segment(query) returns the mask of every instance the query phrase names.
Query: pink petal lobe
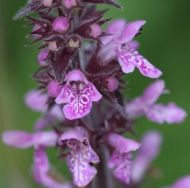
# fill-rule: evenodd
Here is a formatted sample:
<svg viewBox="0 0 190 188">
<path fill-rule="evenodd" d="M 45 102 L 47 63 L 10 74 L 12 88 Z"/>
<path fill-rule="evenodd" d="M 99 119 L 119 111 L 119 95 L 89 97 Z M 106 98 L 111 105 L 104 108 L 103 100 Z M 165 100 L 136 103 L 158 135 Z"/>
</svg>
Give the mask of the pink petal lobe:
<svg viewBox="0 0 190 188">
<path fill-rule="evenodd" d="M 84 187 L 88 185 L 96 175 L 97 171 L 91 164 L 91 163 L 95 164 L 99 163 L 100 160 L 98 156 L 91 146 L 89 140 L 89 136 L 87 132 L 84 128 L 80 127 L 76 127 L 76 128 L 68 130 L 62 134 L 59 140 L 59 144 L 64 144 L 65 142 L 67 146 L 70 150 L 69 154 L 67 158 L 67 163 L 70 170 L 73 176 L 73 181 L 76 186 L 80 187 Z"/>
<path fill-rule="evenodd" d="M 185 176 L 175 182 L 173 185 L 169 186 L 169 188 L 190 188 L 190 174 L 189 176 Z"/>
<path fill-rule="evenodd" d="M 154 78 L 159 78 L 162 74 L 162 72 L 154 66 L 146 59 L 136 51 L 133 52 L 134 58 L 134 63 L 135 65 L 139 70 L 141 74 L 147 77 Z"/>
<path fill-rule="evenodd" d="M 146 22 L 142 20 L 138 20 L 127 24 L 121 35 L 122 36 L 118 38 L 120 39 L 118 39 L 121 44 L 124 44 L 130 42 L 139 32 L 142 27 Z"/>
<path fill-rule="evenodd" d="M 159 133 L 154 131 L 149 131 L 151 132 L 146 133 L 143 138 L 141 143 L 142 143 L 140 148 L 134 161 L 132 167 L 132 177 L 133 181 L 137 183 L 141 181 L 143 178 L 147 170 L 152 162 L 157 156 L 159 154 L 161 142 L 162 142 L 162 138 L 160 134 Z"/>
<path fill-rule="evenodd" d="M 169 103 L 168 105 L 157 104 L 153 106 L 152 107 L 147 109 L 146 114 L 147 118 L 152 121 L 161 124 L 166 123 L 170 124 L 179 123 L 183 122 L 187 115 L 185 111 L 184 110 L 173 103 Z"/>
<path fill-rule="evenodd" d="M 114 133 L 110 133 L 108 136 L 107 140 L 109 144 L 110 145 L 115 148 L 115 149 L 121 153 L 127 153 L 133 151 L 137 151 L 135 150 L 139 149 L 140 145 L 139 143 L 131 139 L 128 139 L 119 135 L 119 134 Z"/>
<path fill-rule="evenodd" d="M 148 86 L 145 90 L 143 94 L 142 99 L 143 100 L 145 101 L 146 105 L 151 105 L 155 103 L 158 99 L 165 91 L 165 82 L 162 80 L 158 80 Z"/>
<path fill-rule="evenodd" d="M 23 131 L 7 131 L 2 134 L 2 139 L 4 143 L 8 145 L 16 148 L 25 149 L 30 147 L 33 146 L 34 142 L 34 136 L 31 134 L 29 134 Z"/>
<path fill-rule="evenodd" d="M 131 53 L 127 51 L 123 50 L 125 51 L 119 51 L 118 54 L 118 61 L 121 67 L 123 72 L 126 73 L 130 73 L 134 71 L 135 69 L 135 65 L 133 61 L 133 57 Z"/>
<path fill-rule="evenodd" d="M 31 90 L 33 91 L 29 91 L 26 95 L 25 98 L 25 102 L 27 106 L 31 108 L 33 110 L 39 112 L 45 112 L 47 109 L 47 104 L 46 104 L 48 97 L 46 94 L 42 94 L 39 90 Z"/>
</svg>

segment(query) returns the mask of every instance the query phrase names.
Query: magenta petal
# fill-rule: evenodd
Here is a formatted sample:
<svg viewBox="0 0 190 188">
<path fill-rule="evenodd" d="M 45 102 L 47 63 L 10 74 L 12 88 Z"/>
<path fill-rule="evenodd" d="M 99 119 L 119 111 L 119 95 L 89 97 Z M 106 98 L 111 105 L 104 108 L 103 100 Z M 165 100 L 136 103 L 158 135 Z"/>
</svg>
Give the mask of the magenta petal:
<svg viewBox="0 0 190 188">
<path fill-rule="evenodd" d="M 124 29 L 125 25 L 126 25 L 126 21 L 123 19 L 119 19 L 121 20 L 115 20 L 112 22 L 111 23 L 108 27 L 106 31 L 106 33 L 111 34 L 111 35 L 103 37 L 101 37 L 101 40 L 104 45 L 108 43 L 114 39 L 118 38 L 121 34 Z"/>
<path fill-rule="evenodd" d="M 183 109 L 179 107 L 174 103 L 169 103 L 167 106 L 167 111 L 166 122 L 170 124 L 177 123 L 182 123 L 186 117 L 187 115 L 187 113 Z"/>
<path fill-rule="evenodd" d="M 171 103 L 165 106 L 165 105 L 158 104 L 151 107 L 147 109 L 146 114 L 147 118 L 152 121 L 160 124 L 166 123 L 165 122 L 169 124 L 180 123 L 184 120 L 186 116 L 187 116 L 185 111 L 184 110 L 173 103 Z"/>
<path fill-rule="evenodd" d="M 92 107 L 92 103 L 90 102 L 85 104 L 81 104 L 78 102 L 79 103 L 75 102 L 78 104 L 74 105 L 70 104 L 66 104 L 63 108 L 63 111 L 66 118 L 70 120 L 78 119 L 83 117 L 90 113 Z"/>
<path fill-rule="evenodd" d="M 129 184 L 131 179 L 131 159 L 130 154 L 125 154 L 127 153 L 122 154 L 118 152 L 114 152 L 111 157 L 109 161 L 108 162 L 108 168 L 113 169 L 113 175 L 119 180 L 125 183 L 125 184 Z"/>
<path fill-rule="evenodd" d="M 139 54 L 138 55 L 137 53 L 136 58 L 134 62 L 137 68 L 138 68 L 142 75 L 147 76 L 145 77 L 155 78 L 159 78 L 162 74 L 163 73 L 149 62 L 149 61 Z"/>
<path fill-rule="evenodd" d="M 158 80 L 148 86 L 145 90 L 142 97 L 142 100 L 145 101 L 146 105 L 150 105 L 154 104 L 163 93 L 164 93 L 165 89 L 165 82 L 162 80 Z"/>
<path fill-rule="evenodd" d="M 70 152 L 67 158 L 67 163 L 71 172 L 72 171 L 74 184 L 78 186 L 79 187 L 84 187 L 89 184 L 94 177 L 96 175 L 97 171 L 91 164 L 91 163 L 95 164 L 100 162 L 98 161 L 100 161 L 98 156 L 90 145 L 89 140 L 89 136 L 87 132 L 84 128 L 80 127 L 76 127 L 78 128 L 71 129 L 67 131 L 62 134 L 59 140 L 59 144 L 62 145 L 64 142 L 70 148 Z"/>
<path fill-rule="evenodd" d="M 123 33 L 122 33 L 120 38 L 118 39 L 120 43 L 120 44 L 124 44 L 130 42 L 139 32 L 142 27 L 146 22 L 142 20 L 138 20 L 133 22 L 127 24 L 127 25 L 123 31 Z"/>
<path fill-rule="evenodd" d="M 122 19 L 118 19 L 120 20 L 115 20 L 110 23 L 107 28 L 106 32 L 109 34 L 114 34 L 118 36 L 120 36 L 122 32 L 123 31 L 125 26 L 126 26 L 126 20 Z"/>
<path fill-rule="evenodd" d="M 137 67 L 141 73 L 143 75 L 147 77 L 153 78 L 157 78 L 161 76 L 161 71 L 148 62 L 145 58 L 138 53 L 139 52 L 133 49 L 125 48 L 127 49 L 119 49 L 117 54 L 118 60 L 123 72 L 126 73 L 130 73 L 134 71 L 135 67 Z"/>
<path fill-rule="evenodd" d="M 126 104 L 125 109 L 127 116 L 130 119 L 134 119 L 139 117 L 143 115 L 144 115 L 144 111 L 146 107 L 146 103 L 143 99 L 142 101 L 142 97 L 138 97 L 128 103 Z"/>
<path fill-rule="evenodd" d="M 108 136 L 107 140 L 110 145 L 115 148 L 118 152 L 123 153 L 127 153 L 133 151 L 137 151 L 135 150 L 139 149 L 140 145 L 139 143 L 131 139 L 128 139 L 119 135 L 119 134 L 114 133 L 110 133 Z"/>
<path fill-rule="evenodd" d="M 84 148 L 80 148 L 80 150 L 78 151 L 72 151 L 70 155 L 68 156 L 67 161 L 69 168 L 73 175 L 73 180 L 74 184 L 78 186 L 79 187 L 84 187 L 88 185 L 92 180 L 95 176 L 97 172 L 97 171 L 94 167 L 89 164 L 91 162 L 88 158 L 86 154 L 87 150 Z"/>
<path fill-rule="evenodd" d="M 75 0 L 64 0 L 62 1 L 64 6 L 68 9 L 70 9 L 75 6 L 77 5 L 77 1 Z"/>
<path fill-rule="evenodd" d="M 48 65 L 47 62 L 48 57 L 49 53 L 49 50 L 47 49 L 42 49 L 39 53 L 37 58 L 39 65 L 43 66 L 47 66 Z"/>
<path fill-rule="evenodd" d="M 137 50 L 138 49 L 140 45 L 138 41 L 134 40 L 131 40 L 133 41 L 128 42 L 127 47 L 128 45 L 129 49 L 133 49 Z"/>
<path fill-rule="evenodd" d="M 149 120 L 157 123 L 162 124 L 165 122 L 167 114 L 167 111 L 165 106 L 160 104 L 155 104 L 157 105 L 152 106 L 146 110 L 146 115 Z"/>
<path fill-rule="evenodd" d="M 57 97 L 61 90 L 62 86 L 57 83 L 57 81 L 53 80 L 49 82 L 47 86 L 47 91 L 49 96 L 52 97 Z"/>
<path fill-rule="evenodd" d="M 185 176 L 175 182 L 173 185 L 169 186 L 169 188 L 190 188 L 190 176 Z"/>
<path fill-rule="evenodd" d="M 88 88 L 87 86 L 85 93 L 86 91 L 86 93 L 89 97 L 91 101 L 98 102 L 102 97 L 102 96 L 99 91 L 98 91 L 94 85 L 95 84 L 93 84 L 90 82 L 88 82 Z"/>
<path fill-rule="evenodd" d="M 43 148 L 39 148 L 35 151 L 34 160 L 34 166 L 33 171 L 34 177 L 37 183 L 41 184 L 42 185 L 47 188 L 72 188 L 71 184 L 67 183 L 64 183 L 60 181 L 53 176 L 51 176 L 51 168 L 49 163 L 48 158 L 46 154 L 44 149 Z"/>
<path fill-rule="evenodd" d="M 162 141 L 161 135 L 157 132 L 153 131 L 146 133 L 143 138 L 141 143 L 142 143 L 135 160 L 134 161 L 132 167 L 132 177 L 133 181 L 137 183 L 141 181 L 144 176 L 145 171 L 147 170 L 152 162 L 157 156 L 160 150 L 161 141 Z"/>
<path fill-rule="evenodd" d="M 26 132 L 22 131 L 8 131 L 4 133 L 3 132 L 2 139 L 4 143 L 13 147 L 19 148 L 23 149 L 31 147 L 45 146 L 52 147 L 50 146 L 55 146 L 57 140 L 57 136 L 55 132 L 51 131 L 38 132 L 36 133 L 30 134 Z"/>
<path fill-rule="evenodd" d="M 58 141 L 59 144 L 61 145 L 68 140 L 73 140 L 71 139 L 78 140 L 76 141 L 83 142 L 86 138 L 87 140 L 89 136 L 86 130 L 87 129 L 85 129 L 81 127 L 75 127 L 77 128 L 69 129 L 63 133 L 60 137 Z"/>
<path fill-rule="evenodd" d="M 123 50 L 125 51 L 119 51 L 118 54 L 118 61 L 121 67 L 123 72 L 126 73 L 130 73 L 134 71 L 135 69 L 135 64 L 132 62 L 133 56 L 130 52 Z"/>
<path fill-rule="evenodd" d="M 13 147 L 23 149 L 28 148 L 32 146 L 33 146 L 34 142 L 34 136 L 31 134 L 29 134 L 23 131 L 7 131 L 2 134 L 2 141 L 6 144 Z"/>
<path fill-rule="evenodd" d="M 73 70 L 67 73 L 67 75 L 65 77 L 65 81 L 78 81 L 87 82 L 87 80 L 85 76 L 80 70 L 76 69 L 74 70 Z"/>
<path fill-rule="evenodd" d="M 57 134 L 53 131 L 45 131 L 41 132 L 38 132 L 33 134 L 34 140 L 34 146 L 36 147 L 40 146 L 51 147 L 55 146 L 58 138 Z"/>
<path fill-rule="evenodd" d="M 31 90 L 33 91 L 29 91 L 26 95 L 25 98 L 25 102 L 27 106 L 31 108 L 32 110 L 40 112 L 45 112 L 47 110 L 47 106 L 46 104 L 48 97 L 46 94 L 42 94 L 39 90 Z"/>
</svg>

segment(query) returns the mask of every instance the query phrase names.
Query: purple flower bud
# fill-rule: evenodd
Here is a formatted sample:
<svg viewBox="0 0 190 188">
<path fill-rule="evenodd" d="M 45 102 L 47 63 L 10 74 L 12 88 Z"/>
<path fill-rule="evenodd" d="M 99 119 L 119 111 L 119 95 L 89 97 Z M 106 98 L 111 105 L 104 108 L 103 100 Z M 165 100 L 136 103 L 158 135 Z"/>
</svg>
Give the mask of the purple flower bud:
<svg viewBox="0 0 190 188">
<path fill-rule="evenodd" d="M 47 91 L 49 96 L 52 97 L 58 97 L 56 96 L 60 93 L 62 86 L 58 84 L 55 80 L 51 80 L 53 81 L 50 81 L 47 87 Z"/>
<path fill-rule="evenodd" d="M 36 90 L 32 90 L 28 92 L 25 97 L 25 102 L 28 107 L 35 111 L 40 112 L 45 112 L 47 110 L 47 106 L 46 103 L 48 98 L 46 94 L 42 94 L 40 91 Z"/>
<path fill-rule="evenodd" d="M 77 5 L 77 1 L 75 0 L 64 0 L 62 1 L 64 6 L 65 6 L 65 8 L 69 9 Z"/>
<path fill-rule="evenodd" d="M 97 24 L 93 24 L 89 27 L 91 28 L 91 31 L 90 35 L 95 38 L 99 37 L 102 33 L 102 31 L 101 27 Z"/>
<path fill-rule="evenodd" d="M 68 18 L 67 18 L 63 16 L 59 17 L 57 17 L 53 22 L 53 30 L 60 33 L 64 33 L 65 32 L 69 29 L 70 25 Z"/>
<path fill-rule="evenodd" d="M 109 77 L 107 80 L 107 87 L 109 91 L 113 92 L 118 89 L 119 85 L 119 84 L 118 80 L 114 77 Z"/>
<path fill-rule="evenodd" d="M 42 4 L 47 7 L 51 7 L 53 2 L 53 0 L 42 0 Z"/>
<path fill-rule="evenodd" d="M 49 54 L 49 50 L 47 49 L 42 49 L 39 53 L 37 58 L 38 60 L 39 65 L 43 66 L 47 66 L 47 59 Z"/>
</svg>

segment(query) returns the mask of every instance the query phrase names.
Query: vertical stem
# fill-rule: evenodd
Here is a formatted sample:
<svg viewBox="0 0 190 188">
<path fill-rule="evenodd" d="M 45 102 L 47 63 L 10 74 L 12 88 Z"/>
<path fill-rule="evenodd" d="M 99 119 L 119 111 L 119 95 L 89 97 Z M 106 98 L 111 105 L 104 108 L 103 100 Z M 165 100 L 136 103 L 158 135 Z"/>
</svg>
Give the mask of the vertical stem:
<svg viewBox="0 0 190 188">
<path fill-rule="evenodd" d="M 100 146 L 101 156 L 101 161 L 98 166 L 97 171 L 98 171 L 96 176 L 93 182 L 92 183 L 91 188 L 102 188 L 100 187 L 107 188 L 112 188 L 116 187 L 114 185 L 113 178 L 111 173 L 111 169 L 110 171 L 107 166 L 107 162 L 109 158 L 109 153 L 106 147 L 104 146 Z"/>
</svg>

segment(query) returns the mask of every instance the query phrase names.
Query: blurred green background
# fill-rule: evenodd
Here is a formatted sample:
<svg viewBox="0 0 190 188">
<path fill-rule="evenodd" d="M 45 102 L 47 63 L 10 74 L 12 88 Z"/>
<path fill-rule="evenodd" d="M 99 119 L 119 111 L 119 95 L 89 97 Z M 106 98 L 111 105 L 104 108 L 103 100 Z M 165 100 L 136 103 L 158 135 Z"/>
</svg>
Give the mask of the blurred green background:
<svg viewBox="0 0 190 188">
<path fill-rule="evenodd" d="M 137 38 L 141 43 L 140 51 L 154 64 L 158 66 L 164 73 L 163 78 L 172 94 L 161 97 L 161 102 L 174 101 L 185 109 L 190 114 L 190 31 L 190 0 L 120 0 L 125 8 L 123 11 L 113 8 L 108 14 L 109 17 L 123 17 L 130 21 L 137 19 L 145 19 L 147 22 L 142 34 Z M 0 133 L 7 129 L 22 129 L 32 131 L 33 124 L 39 115 L 26 108 L 23 101 L 23 97 L 25 92 L 36 85 L 31 78 L 32 72 L 37 68 L 36 59 L 37 51 L 25 37 L 30 28 L 26 26 L 24 21 L 13 22 L 12 17 L 15 13 L 25 2 L 25 0 L 16 1 L 0 0 Z M 138 122 L 137 130 L 142 134 L 145 130 L 152 129 L 157 129 L 163 134 L 164 140 L 161 153 L 154 165 L 159 167 L 162 170 L 159 178 L 155 180 L 156 184 L 152 184 L 151 188 L 155 188 L 170 184 L 178 178 L 186 174 L 190 174 L 190 122 L 188 117 L 182 125 L 156 125 L 147 121 L 142 117 Z M 33 182 L 31 173 L 32 155 L 32 149 L 22 151 L 6 147 L 0 141 L 0 188 L 29 188 L 38 187 Z M 144 87 L 152 80 L 142 77 L 137 70 L 134 74 L 125 76 L 125 80 L 129 83 L 126 96 L 130 98 L 140 94 Z M 61 169 L 62 164 L 54 159 L 53 162 Z"/>
</svg>

